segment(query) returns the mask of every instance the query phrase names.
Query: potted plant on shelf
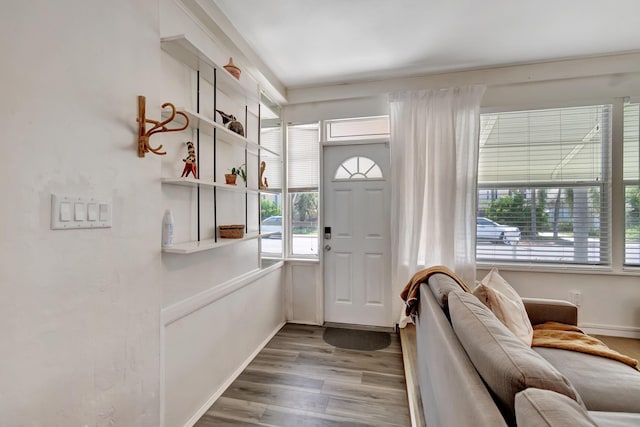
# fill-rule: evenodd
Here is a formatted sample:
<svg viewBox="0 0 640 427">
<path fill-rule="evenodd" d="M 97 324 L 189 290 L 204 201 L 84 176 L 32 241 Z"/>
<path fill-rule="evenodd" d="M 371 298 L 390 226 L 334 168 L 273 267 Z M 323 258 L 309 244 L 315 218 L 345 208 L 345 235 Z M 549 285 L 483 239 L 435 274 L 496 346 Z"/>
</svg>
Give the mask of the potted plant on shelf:
<svg viewBox="0 0 640 427">
<path fill-rule="evenodd" d="M 229 174 L 225 174 L 225 177 L 226 183 L 232 185 L 236 185 L 236 179 L 238 175 L 242 177 L 242 178 L 246 183 L 246 175 L 245 164 L 242 164 L 241 166 L 235 167 L 232 168 L 230 173 Z"/>
</svg>

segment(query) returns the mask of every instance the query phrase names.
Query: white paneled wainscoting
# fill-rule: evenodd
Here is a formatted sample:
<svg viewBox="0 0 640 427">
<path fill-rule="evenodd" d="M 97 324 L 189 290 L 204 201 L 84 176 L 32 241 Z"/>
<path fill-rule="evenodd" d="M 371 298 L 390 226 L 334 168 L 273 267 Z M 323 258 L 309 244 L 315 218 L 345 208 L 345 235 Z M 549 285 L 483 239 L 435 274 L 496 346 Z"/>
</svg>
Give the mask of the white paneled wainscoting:
<svg viewBox="0 0 640 427">
<path fill-rule="evenodd" d="M 175 304 L 166 307 L 162 310 L 161 333 L 161 401 L 162 425 L 166 427 L 192 426 L 235 379 L 285 323 L 285 312 L 283 304 L 283 261 L 264 269 L 253 271 L 218 285 Z"/>
</svg>

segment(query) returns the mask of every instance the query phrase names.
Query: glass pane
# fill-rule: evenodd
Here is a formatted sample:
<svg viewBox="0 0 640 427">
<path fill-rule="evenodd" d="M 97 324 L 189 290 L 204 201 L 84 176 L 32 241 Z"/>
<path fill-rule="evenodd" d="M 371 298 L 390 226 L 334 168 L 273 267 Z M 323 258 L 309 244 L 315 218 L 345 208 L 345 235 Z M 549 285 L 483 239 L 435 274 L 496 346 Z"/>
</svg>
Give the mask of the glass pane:
<svg viewBox="0 0 640 427">
<path fill-rule="evenodd" d="M 379 166 L 374 164 L 373 168 L 371 168 L 367 174 L 367 178 L 372 179 L 379 179 L 383 178 L 382 172 Z"/>
<path fill-rule="evenodd" d="M 346 160 L 339 166 L 334 175 L 334 179 L 378 179 L 382 178 L 382 173 L 380 167 L 372 160 L 366 157 L 357 156 L 359 157 L 352 157 Z"/>
<path fill-rule="evenodd" d="M 640 104 L 626 104 L 624 108 L 624 126 L 623 130 L 624 148 L 624 166 L 623 168 L 625 180 L 635 180 L 640 179 L 640 142 Z"/>
<path fill-rule="evenodd" d="M 342 163 L 342 167 L 347 170 L 350 174 L 356 173 L 358 170 L 358 159 L 357 157 L 353 157 L 346 160 Z"/>
<path fill-rule="evenodd" d="M 607 193 L 610 163 L 609 151 L 611 134 L 610 105 L 589 106 L 513 112 L 482 115 L 479 147 L 477 245 L 478 260 L 544 263 L 592 264 L 610 264 L 609 221 L 609 198 Z"/>
<path fill-rule="evenodd" d="M 260 230 L 263 235 L 262 240 L 262 255 L 282 257 L 282 199 L 280 194 L 266 194 L 262 193 L 260 196 L 260 213 L 261 219 Z"/>
<path fill-rule="evenodd" d="M 261 162 L 264 162 L 264 171 L 262 175 L 263 183 L 266 183 L 268 190 L 282 190 L 282 162 L 281 158 L 263 150 L 261 153 L 260 158 Z"/>
<path fill-rule="evenodd" d="M 625 104 L 624 109 L 624 125 L 623 130 L 624 152 L 624 179 L 626 183 L 625 192 L 625 265 L 640 266 L 640 188 L 639 184 L 640 176 L 640 104 Z"/>
<path fill-rule="evenodd" d="M 290 193 L 291 219 L 291 255 L 318 255 L 318 191 L 313 192 L 304 192 Z"/>
<path fill-rule="evenodd" d="M 375 165 L 374 161 L 368 158 L 364 157 L 359 157 L 358 160 L 359 160 L 358 171 L 359 172 L 366 175 L 366 173 L 369 169 Z"/>
<path fill-rule="evenodd" d="M 625 214 L 625 264 L 628 265 L 640 266 L 640 186 L 634 185 L 625 187 Z"/>
<path fill-rule="evenodd" d="M 606 158 L 610 132 L 610 106 L 606 105 L 501 113 L 481 116 L 481 128 L 479 158 L 478 181 L 486 183 L 530 183 L 570 182 L 583 181 L 598 182 L 605 178 L 603 163 Z"/>
<path fill-rule="evenodd" d="M 389 116 L 380 116 L 378 117 L 352 118 L 348 119 L 331 120 L 326 123 L 327 141 L 373 139 L 380 138 L 388 138 L 390 131 Z"/>
<path fill-rule="evenodd" d="M 317 123 L 313 124 L 299 125 L 290 125 L 287 129 L 287 138 L 288 150 L 287 154 L 288 186 L 291 189 L 317 188 L 319 180 L 319 128 Z"/>
<path fill-rule="evenodd" d="M 481 188 L 478 193 L 478 206 L 476 255 L 478 260 L 583 264 L 607 264 L 609 259 L 609 245 L 607 216 L 602 214 L 607 210 L 607 203 L 602 197 L 600 185 L 558 188 Z"/>
<path fill-rule="evenodd" d="M 334 179 L 348 179 L 350 178 L 350 174 L 344 167 L 340 166 L 337 170 L 335 174 Z"/>
</svg>

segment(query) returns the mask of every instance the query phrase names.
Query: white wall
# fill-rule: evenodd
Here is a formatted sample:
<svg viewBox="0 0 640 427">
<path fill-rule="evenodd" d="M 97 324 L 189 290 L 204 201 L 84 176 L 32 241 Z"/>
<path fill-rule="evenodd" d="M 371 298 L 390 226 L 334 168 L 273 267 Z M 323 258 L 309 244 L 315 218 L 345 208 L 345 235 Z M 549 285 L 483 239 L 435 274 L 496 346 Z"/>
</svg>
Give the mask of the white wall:
<svg viewBox="0 0 640 427">
<path fill-rule="evenodd" d="M 581 302 L 578 311 L 578 324 L 589 332 L 599 334 L 640 338 L 640 276 L 628 274 L 605 274 L 594 271 L 580 273 L 563 271 L 559 272 L 535 272 L 506 268 L 499 268 L 501 274 L 522 296 L 529 297 L 570 300 L 570 292 L 576 291 L 582 293 Z M 488 269 L 482 269 L 477 271 L 477 280 L 481 279 L 488 273 Z"/>
<path fill-rule="evenodd" d="M 159 422 L 159 345 L 160 303 L 159 274 L 160 188 L 157 181 L 161 162 L 156 156 L 138 159 L 136 144 L 137 95 L 147 95 L 149 116 L 159 118 L 158 70 L 160 61 L 157 0 L 115 0 L 107 2 L 72 0 L 49 1 L 33 0 L 22 2 L 5 2 L 0 16 L 1 92 L 0 114 L 2 150 L 0 224 L 0 321 L 3 330 L 0 370 L 0 424 L 8 426 L 157 426 Z M 52 192 L 112 198 L 114 209 L 112 229 L 59 231 L 50 231 L 50 198 Z"/>
<path fill-rule="evenodd" d="M 286 262 L 285 273 L 285 309 L 287 321 L 294 323 L 321 325 L 324 323 L 324 314 L 323 312 L 324 302 L 323 298 L 324 292 L 322 284 L 322 270 L 320 261 L 304 260 L 292 260 Z"/>
<path fill-rule="evenodd" d="M 62 0 L 55 2 L 36 0 L 6 4 L 0 17 L 0 51 L 2 55 L 0 121 L 2 129 L 3 158 L 0 192 L 5 197 L 0 206 L 0 316 L 4 331 L 0 367 L 0 424 L 10 426 L 161 426 L 162 362 L 167 355 L 169 380 L 177 378 L 174 373 L 187 373 L 171 384 L 170 394 L 185 396 L 170 413 L 176 425 L 182 425 L 257 350 L 283 321 L 281 272 L 277 269 L 243 287 L 219 289 L 258 265 L 257 241 L 243 243 L 227 250 L 183 257 L 160 254 L 161 218 L 168 201 L 176 197 L 178 206 L 188 206 L 194 197 L 190 189 L 183 193 L 161 188 L 160 178 L 166 170 L 167 160 L 149 153 L 143 160 L 137 156 L 137 95 L 147 96 L 147 117 L 160 120 L 160 105 L 167 100 L 186 105 L 193 101 L 189 73 L 160 50 L 161 22 L 197 35 L 221 56 L 229 55 L 186 15 L 174 13 L 174 0 L 116 0 L 109 2 Z M 50 231 L 50 204 L 51 192 L 113 200 L 113 227 L 109 229 Z M 174 156 L 184 157 L 183 135 L 165 134 L 152 136 L 151 145 L 164 144 Z M 188 308 L 193 309 L 165 329 L 160 308 L 166 307 L 171 315 Z M 212 291 L 224 296 L 215 303 L 197 298 Z M 189 388 L 182 378 L 198 377 L 198 387 Z M 237 324 L 249 326 L 250 332 L 236 335 Z M 265 303 L 256 311 L 247 305 L 256 301 Z M 253 310 L 256 315 L 247 321 L 245 316 Z M 191 364 L 198 356 L 204 365 Z M 185 207 L 191 222 L 193 211 Z"/>
<path fill-rule="evenodd" d="M 597 102 L 619 104 L 620 97 L 640 95 L 640 52 L 611 56 L 460 72 L 410 78 L 290 90 L 288 94 L 291 104 L 284 108 L 284 114 L 287 122 L 299 123 L 338 118 L 381 115 L 388 114 L 387 94 L 394 90 L 432 89 L 471 84 L 484 84 L 488 86 L 481 105 L 484 111 L 587 104 Z M 567 299 L 570 291 L 579 290 L 583 293 L 583 302 L 580 308 L 580 323 L 593 331 L 614 335 L 640 337 L 640 272 L 623 272 L 619 258 L 611 272 L 540 272 L 509 270 L 507 274 L 513 285 L 524 295 Z M 619 124 L 614 124 L 614 144 L 621 143 Z M 402 302 L 398 296 L 394 300 L 394 313 L 400 313 Z M 395 296 L 400 293 L 404 284 L 393 284 Z M 621 236 L 621 231 L 613 229 L 614 236 Z M 479 271 L 478 277 L 482 277 L 483 271 Z M 294 283 L 294 287 L 303 285 Z"/>
</svg>

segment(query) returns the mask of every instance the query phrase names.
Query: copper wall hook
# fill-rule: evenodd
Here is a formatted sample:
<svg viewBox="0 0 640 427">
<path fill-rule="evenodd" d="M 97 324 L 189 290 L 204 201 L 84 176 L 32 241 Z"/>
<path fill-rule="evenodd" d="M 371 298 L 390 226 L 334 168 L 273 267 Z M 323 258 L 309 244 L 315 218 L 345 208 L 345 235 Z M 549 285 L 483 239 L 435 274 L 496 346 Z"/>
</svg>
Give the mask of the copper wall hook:
<svg viewBox="0 0 640 427">
<path fill-rule="evenodd" d="M 146 98 L 143 96 L 138 96 L 138 116 L 137 120 L 139 129 L 138 136 L 138 157 L 145 157 L 145 153 L 150 152 L 160 155 L 164 155 L 167 153 L 159 151 L 164 147 L 160 145 L 156 148 L 150 147 L 149 142 L 150 136 L 156 133 L 180 131 L 185 130 L 189 125 L 189 118 L 182 112 L 176 112 L 175 106 L 169 102 L 162 104 L 162 108 L 170 108 L 171 112 L 170 116 L 167 120 L 161 121 L 157 121 L 145 118 L 146 102 Z M 165 126 L 175 119 L 176 114 L 180 115 L 184 118 L 186 123 L 183 127 L 170 129 Z M 150 123 L 154 125 L 148 130 L 146 130 L 146 123 Z"/>
</svg>

